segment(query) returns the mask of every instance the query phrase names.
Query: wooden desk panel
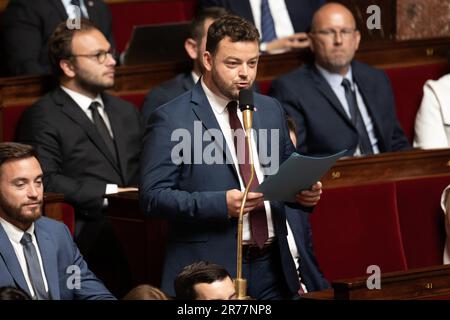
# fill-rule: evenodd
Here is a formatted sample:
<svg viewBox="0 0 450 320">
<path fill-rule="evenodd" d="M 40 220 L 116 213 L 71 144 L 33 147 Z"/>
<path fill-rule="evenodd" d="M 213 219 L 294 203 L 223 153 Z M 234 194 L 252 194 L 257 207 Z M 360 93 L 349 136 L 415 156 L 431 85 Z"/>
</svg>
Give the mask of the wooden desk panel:
<svg viewBox="0 0 450 320">
<path fill-rule="evenodd" d="M 339 160 L 327 173 L 321 180 L 325 188 L 331 188 L 385 181 L 396 181 L 411 178 L 426 177 L 438 175 L 450 175 L 450 149 L 437 149 L 433 150 L 415 150 L 400 152 L 385 153 L 361 158 L 355 157 Z"/>
</svg>

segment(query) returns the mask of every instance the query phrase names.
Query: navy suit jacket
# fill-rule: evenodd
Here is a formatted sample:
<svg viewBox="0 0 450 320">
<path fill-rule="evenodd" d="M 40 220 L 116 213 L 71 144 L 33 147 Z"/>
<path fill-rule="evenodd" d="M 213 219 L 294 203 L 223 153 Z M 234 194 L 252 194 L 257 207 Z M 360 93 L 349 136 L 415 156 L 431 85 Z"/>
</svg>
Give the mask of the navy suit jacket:
<svg viewBox="0 0 450 320">
<path fill-rule="evenodd" d="M 69 231 L 65 225 L 59 222 L 43 217 L 42 217 L 35 222 L 35 234 L 41 255 L 44 270 L 51 298 L 55 300 L 111 300 L 115 299 L 102 283 L 88 268 L 86 263 L 72 239 Z M 13 247 L 2 226 L 0 224 L 0 287 L 6 286 L 10 286 L 19 288 L 31 295 L 21 268 Z M 69 289 L 68 284 L 73 284 L 72 278 L 75 276 L 74 266 L 79 268 L 81 285 L 81 289 Z"/>
<path fill-rule="evenodd" d="M 312 237 L 312 232 L 309 220 L 309 214 L 300 210 L 291 208 L 286 206 L 286 217 L 292 232 L 297 248 L 299 255 L 299 274 L 309 293 L 310 292 L 323 290 L 329 288 L 329 284 L 323 275 L 319 267 L 314 253 Z"/>
<path fill-rule="evenodd" d="M 286 5 L 295 33 L 308 31 L 311 24 L 312 16 L 317 9 L 327 1 L 324 0 L 285 0 Z M 200 0 L 199 5 L 203 7 L 214 6 L 223 7 L 231 12 L 244 18 L 254 24 L 254 19 L 251 8 L 250 2 L 247 0 Z"/>
<path fill-rule="evenodd" d="M 232 162 L 225 162 L 231 155 L 220 131 L 220 127 L 199 81 L 191 90 L 152 112 L 148 123 L 141 164 L 141 176 L 140 203 L 146 215 L 168 219 L 169 225 L 168 239 L 161 287 L 169 294 L 174 294 L 173 281 L 181 268 L 198 260 L 207 260 L 224 266 L 234 277 L 236 273 L 237 219 L 229 219 L 227 215 L 226 191 L 232 189 L 240 189 L 237 171 Z M 272 143 L 279 143 L 279 148 L 275 151 L 281 163 L 295 150 L 290 140 L 283 111 L 277 100 L 255 93 L 254 100 L 258 110 L 254 115 L 254 129 L 279 129 L 279 138 Z M 281 255 L 285 278 L 290 289 L 294 294 L 298 289 L 299 285 L 294 263 L 290 254 L 286 237 L 287 233 L 284 204 L 280 202 L 271 202 L 272 214 Z M 206 164 L 203 159 L 196 159 L 206 147 L 214 145 L 217 149 L 220 163 Z M 190 135 L 194 139 L 213 129 L 217 130 L 220 136 L 210 137 L 198 145 L 188 142 Z M 172 153 L 182 141 L 187 142 L 187 147 L 182 155 L 193 164 L 184 163 L 176 164 L 180 158 L 176 156 L 179 152 Z M 271 150 L 270 140 L 266 150 Z M 179 138 L 183 135 L 187 140 Z"/>
<path fill-rule="evenodd" d="M 183 73 L 178 75 L 174 78 L 160 85 L 155 87 L 146 95 L 141 112 L 143 117 L 144 123 L 147 123 L 150 113 L 160 106 L 166 103 L 185 92 L 191 90 L 195 83 L 192 77 L 191 71 L 187 73 Z"/>
<path fill-rule="evenodd" d="M 347 155 L 353 156 L 358 143 L 358 134 L 356 129 L 345 112 L 337 97 L 327 82 L 314 65 L 306 65 L 272 81 L 271 95 L 280 101 L 284 109 L 295 120 L 297 127 L 297 148 L 300 153 L 312 155 L 325 155 L 348 149 Z M 393 94 L 390 82 L 384 72 L 359 62 L 353 61 L 352 66 L 353 76 L 370 114 L 372 118 L 380 152 L 387 152 L 410 149 L 410 146 L 397 119 Z"/>
<path fill-rule="evenodd" d="M 67 20 L 68 18 L 65 8 L 61 0 L 11 0 L 2 16 L 3 28 L 3 44 L 5 64 L 8 74 L 12 76 L 25 75 L 44 74 L 51 73 L 50 64 L 48 56 L 48 39 L 56 28 L 60 22 Z M 113 48 L 115 44 L 112 33 L 112 18 L 110 10 L 107 4 L 100 0 L 90 0 L 84 2 L 91 22 L 103 33 L 110 43 Z"/>
</svg>

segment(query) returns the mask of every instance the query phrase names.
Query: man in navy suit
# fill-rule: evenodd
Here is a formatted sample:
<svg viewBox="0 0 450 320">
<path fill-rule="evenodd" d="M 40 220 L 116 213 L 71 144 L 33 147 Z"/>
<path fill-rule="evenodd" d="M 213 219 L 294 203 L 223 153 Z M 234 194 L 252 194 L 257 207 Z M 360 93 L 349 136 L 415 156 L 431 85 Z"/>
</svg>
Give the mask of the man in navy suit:
<svg viewBox="0 0 450 320">
<path fill-rule="evenodd" d="M 22 289 L 35 299 L 39 300 L 54 299 L 74 300 L 115 299 L 111 294 L 89 269 L 87 265 L 73 241 L 67 227 L 61 223 L 41 216 L 43 197 L 43 173 L 34 150 L 31 146 L 15 143 L 0 143 L 0 287 L 9 286 Z"/>
<path fill-rule="evenodd" d="M 199 7 L 218 6 L 223 7 L 231 12 L 240 16 L 255 24 L 262 35 L 262 42 L 260 46 L 260 51 L 274 52 L 309 47 L 309 42 L 306 33 L 309 29 L 311 23 L 311 19 L 314 13 L 319 7 L 325 3 L 325 0 L 262 0 L 200 0 Z M 272 40 L 265 40 L 265 26 L 273 24 L 274 31 L 272 37 L 276 38 Z M 265 1 L 269 9 L 265 9 L 271 13 L 264 13 L 263 2 Z"/>
<path fill-rule="evenodd" d="M 341 4 L 329 3 L 320 8 L 313 17 L 312 29 L 309 35 L 311 39 L 311 48 L 315 55 L 315 63 L 298 69 L 273 81 L 271 95 L 279 100 L 285 110 L 296 121 L 298 149 L 302 154 L 317 155 L 331 154 L 346 149 L 349 156 L 403 150 L 411 148 L 397 120 L 392 89 L 385 73 L 360 62 L 352 61 L 360 41 L 360 35 L 351 12 Z"/>
<path fill-rule="evenodd" d="M 84 18 L 89 19 L 104 35 L 114 48 L 115 46 L 112 31 L 112 17 L 108 5 L 101 0 L 36 0 L 32 1 L 28 0 L 11 0 L 8 5 L 2 17 L 3 27 L 3 39 L 4 61 L 8 75 L 13 76 L 26 75 L 47 74 L 51 73 L 50 62 L 48 56 L 48 41 L 58 24 L 69 19 L 75 19 L 78 11 Z"/>
<path fill-rule="evenodd" d="M 198 80 L 204 69 L 202 59 L 206 44 L 206 38 L 207 30 L 214 20 L 228 13 L 224 8 L 213 7 L 200 10 L 192 20 L 190 26 L 190 37 L 186 39 L 184 45 L 186 51 L 193 63 L 192 70 L 186 73 L 181 73 L 174 78 L 160 85 L 155 87 L 149 92 L 145 98 L 142 109 L 142 115 L 146 124 L 150 114 L 153 110 L 185 92 L 190 90 Z"/>
<path fill-rule="evenodd" d="M 224 266 L 232 275 L 236 276 L 237 219 L 243 197 L 243 190 L 248 171 L 244 169 L 248 162 L 242 160 L 242 150 L 236 155 L 236 145 L 240 151 L 242 146 L 233 139 L 233 128 L 242 127 L 242 115 L 235 105 L 240 90 L 250 88 L 255 79 L 259 54 L 259 33 L 253 25 L 244 19 L 236 16 L 226 16 L 215 21 L 209 28 L 204 58 L 205 72 L 200 81 L 189 91 L 154 111 L 149 119 L 141 164 L 141 178 L 140 203 L 146 215 L 166 218 L 169 223 L 169 233 L 162 279 L 162 289 L 173 296 L 173 281 L 183 267 L 196 261 L 205 260 Z M 243 241 L 243 275 L 249 282 L 248 295 L 258 299 L 278 299 L 291 297 L 299 290 L 299 283 L 294 264 L 288 248 L 284 203 L 264 200 L 263 194 L 250 191 L 244 208 Z M 257 131 L 259 150 L 270 150 L 270 154 L 260 155 L 254 142 L 252 149 L 256 176 L 259 182 L 263 181 L 266 173 L 278 167 L 278 162 L 283 162 L 295 150 L 289 138 L 283 110 L 276 100 L 256 93 L 254 100 L 257 107 L 253 121 L 253 128 Z M 310 188 L 297 194 L 296 201 L 290 206 L 312 208 L 320 199 L 321 187 L 319 181 Z M 261 224 L 259 229 L 248 222 L 256 219 Z M 265 140 L 262 133 L 271 138 Z"/>
</svg>

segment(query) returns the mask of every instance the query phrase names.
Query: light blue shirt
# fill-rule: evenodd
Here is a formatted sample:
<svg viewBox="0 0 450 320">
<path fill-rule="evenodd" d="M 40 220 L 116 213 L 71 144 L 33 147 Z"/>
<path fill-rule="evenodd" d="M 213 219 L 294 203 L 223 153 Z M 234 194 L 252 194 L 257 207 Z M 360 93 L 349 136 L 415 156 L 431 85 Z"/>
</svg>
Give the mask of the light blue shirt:
<svg viewBox="0 0 450 320">
<path fill-rule="evenodd" d="M 67 14 L 69 19 L 75 19 L 76 17 L 76 10 L 75 6 L 71 4 L 71 0 L 61 0 L 62 3 L 65 8 Z M 88 12 L 86 6 L 84 2 L 84 0 L 80 0 L 80 5 L 82 13 L 83 13 L 84 17 L 89 18 Z"/>
<path fill-rule="evenodd" d="M 325 79 L 330 86 L 337 97 L 348 117 L 351 118 L 349 108 L 345 94 L 345 90 L 341 83 L 342 83 L 343 79 L 345 78 L 349 80 L 352 88 L 356 94 L 357 104 L 366 128 L 372 147 L 374 154 L 379 153 L 378 142 L 377 138 L 374 131 L 374 125 L 371 117 L 369 113 L 362 97 L 356 84 L 353 80 L 351 65 L 345 77 L 336 73 L 332 73 L 323 68 L 316 64 L 317 68 L 321 74 Z M 360 155 L 361 153 L 359 147 L 355 151 L 355 155 Z"/>
</svg>

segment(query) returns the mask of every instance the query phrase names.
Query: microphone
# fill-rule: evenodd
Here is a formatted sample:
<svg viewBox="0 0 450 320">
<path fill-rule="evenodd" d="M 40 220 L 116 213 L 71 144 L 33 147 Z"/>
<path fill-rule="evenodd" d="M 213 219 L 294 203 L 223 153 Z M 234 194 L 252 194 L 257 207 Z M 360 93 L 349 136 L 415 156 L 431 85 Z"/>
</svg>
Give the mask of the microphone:
<svg viewBox="0 0 450 320">
<path fill-rule="evenodd" d="M 239 108 L 241 111 L 243 115 L 243 120 L 244 130 L 247 131 L 247 130 L 252 128 L 252 124 L 254 108 L 253 90 L 251 89 L 242 89 L 239 93 Z"/>
</svg>

